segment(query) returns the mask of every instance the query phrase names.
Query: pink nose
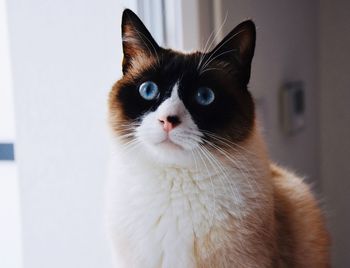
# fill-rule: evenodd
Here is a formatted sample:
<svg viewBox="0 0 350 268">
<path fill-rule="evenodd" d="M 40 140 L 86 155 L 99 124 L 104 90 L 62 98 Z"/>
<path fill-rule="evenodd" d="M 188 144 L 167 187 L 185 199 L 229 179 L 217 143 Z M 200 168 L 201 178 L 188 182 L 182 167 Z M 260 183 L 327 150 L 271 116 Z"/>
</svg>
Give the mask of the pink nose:
<svg viewBox="0 0 350 268">
<path fill-rule="evenodd" d="M 178 116 L 167 116 L 165 117 L 161 117 L 158 119 L 161 124 L 163 125 L 163 129 L 167 132 L 169 132 L 181 123 L 181 122 Z"/>
</svg>

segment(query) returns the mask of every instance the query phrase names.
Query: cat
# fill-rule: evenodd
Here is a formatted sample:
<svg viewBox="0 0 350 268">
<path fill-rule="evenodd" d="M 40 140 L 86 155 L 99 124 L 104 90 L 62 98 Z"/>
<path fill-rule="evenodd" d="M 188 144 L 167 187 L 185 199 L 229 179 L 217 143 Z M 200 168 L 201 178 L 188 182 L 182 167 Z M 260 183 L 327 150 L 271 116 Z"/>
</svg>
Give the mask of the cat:
<svg viewBox="0 0 350 268">
<path fill-rule="evenodd" d="M 213 50 L 186 54 L 159 46 L 139 18 L 131 10 L 125 9 L 122 18 L 122 37 L 124 58 L 122 64 L 123 77 L 113 86 L 109 96 L 109 118 L 115 153 L 113 159 L 107 189 L 107 221 L 116 261 L 116 267 L 141 267 L 145 268 L 166 267 L 237 267 L 242 268 L 281 267 L 316 268 L 329 267 L 329 238 L 322 213 L 308 186 L 298 176 L 270 162 L 259 128 L 255 113 L 253 98 L 247 88 L 250 76 L 256 38 L 255 24 L 250 20 L 243 22 L 233 29 Z"/>
</svg>

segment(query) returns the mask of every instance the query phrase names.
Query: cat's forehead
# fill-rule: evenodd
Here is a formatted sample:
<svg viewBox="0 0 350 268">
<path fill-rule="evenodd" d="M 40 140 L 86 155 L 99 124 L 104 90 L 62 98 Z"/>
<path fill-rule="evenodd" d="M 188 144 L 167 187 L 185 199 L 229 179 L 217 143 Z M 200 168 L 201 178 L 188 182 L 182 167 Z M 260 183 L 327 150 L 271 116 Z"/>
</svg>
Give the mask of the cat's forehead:
<svg viewBox="0 0 350 268">
<path fill-rule="evenodd" d="M 198 52 L 194 53 L 186 54 L 178 52 L 171 50 L 164 50 L 160 55 L 161 59 L 160 57 L 159 71 L 165 73 L 169 72 L 175 75 L 181 76 L 190 75 L 195 75 L 198 70 L 198 65 L 202 54 Z"/>
<path fill-rule="evenodd" d="M 186 54 L 168 49 L 164 49 L 156 54 L 150 55 L 140 54 L 133 58 L 129 70 L 125 75 L 125 79 L 134 81 L 141 80 L 139 81 L 150 79 L 166 82 L 169 84 L 174 84 L 178 80 L 188 77 L 194 78 L 198 75 L 199 63 L 202 56 L 199 52 L 188 54 Z"/>
<path fill-rule="evenodd" d="M 187 54 L 167 49 L 157 55 L 150 57 L 142 64 L 138 64 L 137 75 L 133 75 L 134 79 L 136 77 L 141 81 L 151 80 L 159 83 L 163 86 L 167 86 L 171 87 L 178 82 L 181 85 L 197 84 L 201 82 L 223 82 L 222 76 L 226 76 L 226 80 L 231 80 L 231 77 L 226 74 L 232 70 L 232 66 L 228 66 L 225 62 L 211 59 L 207 54 L 199 52 L 189 53 Z"/>
<path fill-rule="evenodd" d="M 160 53 L 164 60 L 171 60 L 177 64 L 181 65 L 186 64 L 192 64 L 196 62 L 198 62 L 199 58 L 204 54 L 198 51 L 197 52 L 193 52 L 187 53 L 181 52 L 171 49 L 163 49 Z"/>
</svg>

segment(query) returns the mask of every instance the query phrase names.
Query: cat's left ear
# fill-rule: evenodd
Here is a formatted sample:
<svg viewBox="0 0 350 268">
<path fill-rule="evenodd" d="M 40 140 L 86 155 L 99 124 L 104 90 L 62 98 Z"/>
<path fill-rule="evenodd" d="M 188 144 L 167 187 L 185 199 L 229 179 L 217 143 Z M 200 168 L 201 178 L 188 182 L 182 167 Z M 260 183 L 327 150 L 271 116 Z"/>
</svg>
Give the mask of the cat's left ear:
<svg viewBox="0 0 350 268">
<path fill-rule="evenodd" d="M 244 83 L 249 83 L 251 64 L 254 54 L 256 38 L 256 28 L 254 22 L 250 20 L 248 20 L 241 23 L 232 30 L 210 53 L 212 58 L 216 57 L 217 59 L 233 64 L 238 67 L 239 72 Z"/>
<path fill-rule="evenodd" d="M 142 22 L 139 18 L 134 12 L 129 9 L 125 9 L 122 16 L 122 32 L 123 50 L 124 56 L 122 66 L 123 73 L 125 74 L 132 63 L 132 60 L 138 57 L 143 57 L 145 58 L 155 56 L 158 52 L 160 48 L 150 33 Z"/>
</svg>

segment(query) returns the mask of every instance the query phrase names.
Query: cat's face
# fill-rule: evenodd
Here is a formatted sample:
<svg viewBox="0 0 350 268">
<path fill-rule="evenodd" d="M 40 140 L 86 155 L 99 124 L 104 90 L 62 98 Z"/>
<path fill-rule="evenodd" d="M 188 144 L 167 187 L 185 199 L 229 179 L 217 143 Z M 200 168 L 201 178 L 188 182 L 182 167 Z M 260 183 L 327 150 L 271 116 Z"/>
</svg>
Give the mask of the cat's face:
<svg viewBox="0 0 350 268">
<path fill-rule="evenodd" d="M 124 58 L 123 63 L 123 76 L 114 86 L 110 94 L 110 117 L 114 133 L 125 143 L 126 147 L 134 147 L 142 150 L 151 157 L 170 164 L 184 164 L 189 163 L 194 159 L 194 155 L 209 151 L 219 154 L 225 149 L 239 144 L 249 137 L 254 123 L 254 106 L 252 98 L 247 89 L 247 85 L 250 75 L 250 68 L 255 46 L 255 25 L 250 21 L 244 22 L 238 26 L 230 33 L 211 52 L 205 53 L 198 52 L 190 54 L 184 54 L 159 47 L 137 16 L 129 10 L 125 10 L 123 16 L 122 26 Z"/>
</svg>

